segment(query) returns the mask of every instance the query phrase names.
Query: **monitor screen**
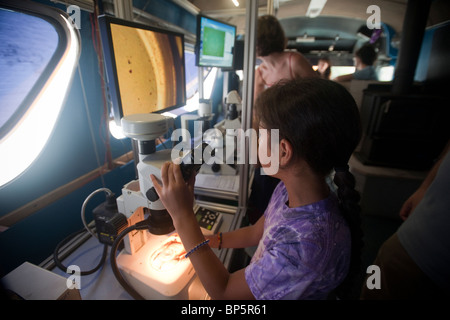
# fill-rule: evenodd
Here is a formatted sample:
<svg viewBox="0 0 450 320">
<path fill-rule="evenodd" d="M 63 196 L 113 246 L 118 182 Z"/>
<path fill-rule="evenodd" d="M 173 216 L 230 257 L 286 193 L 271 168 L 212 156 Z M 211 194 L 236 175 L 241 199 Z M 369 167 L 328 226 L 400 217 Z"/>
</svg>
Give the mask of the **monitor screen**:
<svg viewBox="0 0 450 320">
<path fill-rule="evenodd" d="M 229 68 L 233 67 L 233 60 L 236 37 L 236 26 L 225 23 L 200 15 L 197 18 L 197 32 L 196 55 L 196 65 L 203 67 L 210 67 Z"/>
<path fill-rule="evenodd" d="M 186 104 L 186 90 L 184 44 L 184 36 L 181 34 L 119 19 L 108 16 L 99 16 L 99 22 L 109 93 L 115 120 L 119 126 L 121 117 L 132 114 L 141 113 L 163 112 Z"/>
</svg>

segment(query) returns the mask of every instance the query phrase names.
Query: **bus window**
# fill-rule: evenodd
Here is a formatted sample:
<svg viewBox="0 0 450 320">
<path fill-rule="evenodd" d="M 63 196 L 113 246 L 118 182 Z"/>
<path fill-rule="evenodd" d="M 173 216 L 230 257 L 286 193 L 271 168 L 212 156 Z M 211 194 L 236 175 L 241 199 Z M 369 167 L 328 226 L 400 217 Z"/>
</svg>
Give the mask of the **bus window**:
<svg viewBox="0 0 450 320">
<path fill-rule="evenodd" d="M 23 173 L 37 157 L 44 147 L 52 131 L 58 117 L 78 60 L 80 49 L 80 41 L 78 32 L 61 11 L 37 3 L 19 2 L 6 2 L 0 9 L 0 77 L 0 152 L 1 156 L 0 161 L 0 186 L 4 185 Z"/>
</svg>

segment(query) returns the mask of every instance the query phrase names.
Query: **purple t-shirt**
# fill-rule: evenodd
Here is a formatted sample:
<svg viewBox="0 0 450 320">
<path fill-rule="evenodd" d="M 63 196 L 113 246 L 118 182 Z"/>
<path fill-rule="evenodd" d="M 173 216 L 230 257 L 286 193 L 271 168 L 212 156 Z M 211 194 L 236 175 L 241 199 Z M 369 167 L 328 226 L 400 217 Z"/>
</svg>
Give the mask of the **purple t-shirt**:
<svg viewBox="0 0 450 320">
<path fill-rule="evenodd" d="M 269 204 L 265 212 L 264 232 L 256 251 L 245 271 L 245 277 L 248 285 L 256 299 L 326 299 L 329 293 L 342 282 L 348 271 L 350 260 L 351 247 L 350 231 L 340 212 L 336 195 L 331 191 L 328 198 L 309 205 L 293 208 L 287 207 L 288 195 L 284 183 L 280 182 L 274 191 Z"/>
</svg>

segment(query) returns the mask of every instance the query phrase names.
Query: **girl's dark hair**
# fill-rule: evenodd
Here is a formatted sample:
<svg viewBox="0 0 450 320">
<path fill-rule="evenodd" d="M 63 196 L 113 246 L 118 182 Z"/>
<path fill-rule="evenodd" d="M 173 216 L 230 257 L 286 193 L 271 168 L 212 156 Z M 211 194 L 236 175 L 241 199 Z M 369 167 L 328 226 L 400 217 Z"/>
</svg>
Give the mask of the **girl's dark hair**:
<svg viewBox="0 0 450 320">
<path fill-rule="evenodd" d="M 348 162 L 361 137 L 361 128 L 359 111 L 353 98 L 343 86 L 333 81 L 319 78 L 310 78 L 283 81 L 265 90 L 258 98 L 255 104 L 255 114 L 259 121 L 268 129 L 279 129 L 279 137 L 290 142 L 293 148 L 295 157 L 304 159 L 315 173 L 325 178 L 328 174 L 332 174 L 334 168 L 339 168 L 334 175 L 334 182 L 337 187 L 337 194 L 339 199 L 341 212 L 348 224 L 351 232 L 352 252 L 349 272 L 345 280 L 336 290 L 340 298 L 345 298 L 352 286 L 356 275 L 360 273 L 362 245 L 363 247 L 359 201 L 360 195 L 355 189 L 355 179 L 348 169 Z"/>
<path fill-rule="evenodd" d="M 284 31 L 282 27 L 277 18 L 271 15 L 265 15 L 258 18 L 257 25 L 256 52 L 257 56 L 267 56 L 274 52 L 283 52 L 286 46 L 286 40 Z"/>
</svg>

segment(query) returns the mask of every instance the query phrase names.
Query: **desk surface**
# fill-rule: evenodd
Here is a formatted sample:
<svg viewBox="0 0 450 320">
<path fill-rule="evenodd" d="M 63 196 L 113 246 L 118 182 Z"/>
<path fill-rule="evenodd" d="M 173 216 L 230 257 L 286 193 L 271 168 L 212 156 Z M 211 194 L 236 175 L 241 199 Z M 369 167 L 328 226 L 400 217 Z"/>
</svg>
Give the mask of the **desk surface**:
<svg viewBox="0 0 450 320">
<path fill-rule="evenodd" d="M 83 300 L 131 300 L 133 299 L 120 284 L 114 276 L 110 262 L 109 254 L 111 248 L 109 247 L 106 261 L 101 269 L 90 275 L 82 276 L 80 293 Z M 83 272 L 95 268 L 100 261 L 102 256 L 104 245 L 100 243 L 97 238 L 91 237 L 62 262 L 67 267 L 74 265 L 78 266 Z M 239 228 L 244 214 L 243 210 L 233 207 L 208 203 L 199 202 L 197 204 L 223 213 L 223 221 L 219 230 L 225 232 Z M 226 268 L 229 268 L 232 253 L 232 249 L 222 249 L 221 251 L 213 249 L 224 264 Z M 56 267 L 52 271 L 55 273 L 68 278 L 68 274 Z"/>
</svg>

